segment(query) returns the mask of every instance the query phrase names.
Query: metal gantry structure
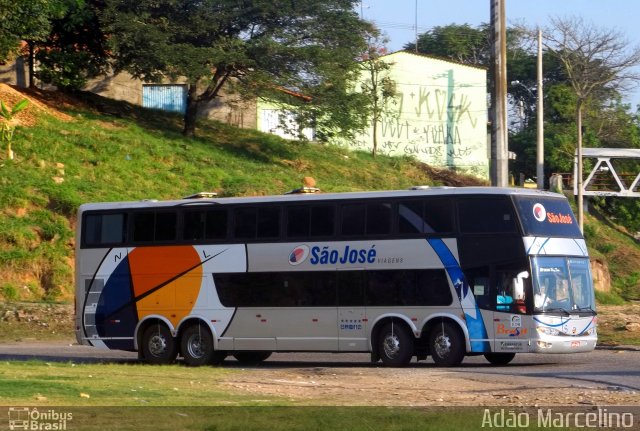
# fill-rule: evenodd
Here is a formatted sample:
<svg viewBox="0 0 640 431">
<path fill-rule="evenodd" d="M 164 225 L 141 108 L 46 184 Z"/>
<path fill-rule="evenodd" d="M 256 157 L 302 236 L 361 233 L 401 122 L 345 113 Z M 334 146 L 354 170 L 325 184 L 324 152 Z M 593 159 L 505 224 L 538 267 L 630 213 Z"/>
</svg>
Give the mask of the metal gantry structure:
<svg viewBox="0 0 640 431">
<path fill-rule="evenodd" d="M 589 171 L 587 177 L 583 182 L 582 192 L 584 196 L 610 196 L 640 198 L 640 149 L 612 148 L 582 148 L 582 159 L 597 160 Z M 574 160 L 573 184 L 574 195 L 578 195 L 578 158 L 577 153 Z M 626 169 L 633 171 L 620 172 L 620 163 L 612 163 L 612 159 L 622 162 L 636 162 L 627 164 Z"/>
</svg>

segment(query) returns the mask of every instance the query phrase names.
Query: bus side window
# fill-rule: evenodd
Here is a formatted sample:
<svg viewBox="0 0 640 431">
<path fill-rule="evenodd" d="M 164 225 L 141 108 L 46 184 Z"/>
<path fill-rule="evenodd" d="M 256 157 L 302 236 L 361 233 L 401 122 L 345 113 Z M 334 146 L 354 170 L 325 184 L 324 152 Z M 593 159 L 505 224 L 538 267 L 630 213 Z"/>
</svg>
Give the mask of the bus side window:
<svg viewBox="0 0 640 431">
<path fill-rule="evenodd" d="M 489 288 L 490 284 L 489 277 L 487 276 L 470 274 L 471 275 L 467 275 L 467 281 L 475 297 L 477 304 L 479 308 L 486 309 L 490 308 L 491 303 L 490 290 Z"/>
<path fill-rule="evenodd" d="M 176 212 L 161 211 L 157 212 L 138 212 L 133 214 L 133 241 L 138 242 L 162 242 L 175 241 L 177 230 L 177 216 Z"/>
<path fill-rule="evenodd" d="M 154 237 L 155 241 L 173 241 L 176 239 L 177 227 L 177 214 L 174 212 L 157 212 L 155 218 Z"/>
<path fill-rule="evenodd" d="M 424 215 L 425 233 L 447 233 L 453 231 L 453 221 L 452 202 L 450 199 L 440 198 L 430 198 L 425 201 L 425 211 Z"/>
<path fill-rule="evenodd" d="M 287 208 L 286 212 L 287 214 L 287 229 L 286 227 L 287 236 L 291 238 L 304 238 L 309 236 L 311 221 L 310 206 L 293 206 Z"/>
<path fill-rule="evenodd" d="M 84 234 L 83 243 L 89 246 L 97 246 L 107 244 L 121 244 L 125 241 L 126 227 L 126 214 L 120 213 L 112 213 L 110 214 L 86 214 L 84 221 L 84 226 L 83 230 Z"/>
<path fill-rule="evenodd" d="M 191 210 L 189 211 L 185 211 L 183 217 L 183 239 L 188 240 L 197 240 L 204 239 L 204 235 L 206 223 L 205 212 L 198 210 L 195 211 Z"/>
<path fill-rule="evenodd" d="M 365 231 L 365 204 L 350 204 L 342 206 L 341 223 L 341 235 L 348 236 L 363 235 Z"/>
<path fill-rule="evenodd" d="M 376 235 L 389 234 L 391 231 L 391 204 L 387 202 L 376 202 L 367 204 L 366 213 L 366 231 L 367 235 Z"/>
<path fill-rule="evenodd" d="M 320 205 L 311 207 L 311 226 L 310 231 L 312 237 L 320 237 L 333 235 L 335 231 L 335 212 L 336 207 L 333 205 Z"/>
<path fill-rule="evenodd" d="M 280 236 L 280 207 L 264 207 L 258 209 L 257 218 L 257 238 L 276 238 Z"/>
<path fill-rule="evenodd" d="M 495 233 L 516 233 L 517 229 L 510 200 L 501 198 L 484 197 L 482 198 L 461 198 L 458 202 L 458 214 L 461 233 L 478 233 L 482 234 Z"/>
<path fill-rule="evenodd" d="M 398 203 L 397 212 L 398 210 L 397 227 L 398 233 L 407 234 L 424 233 L 424 221 L 423 217 L 424 211 L 424 202 L 421 200 L 410 200 L 408 201 L 402 201 Z"/>
<path fill-rule="evenodd" d="M 256 236 L 256 224 L 257 212 L 256 208 L 236 208 L 234 212 L 234 222 L 235 224 L 234 235 L 236 239 L 254 239 Z"/>
<path fill-rule="evenodd" d="M 227 232 L 227 214 L 226 210 L 210 210 L 206 211 L 200 210 L 185 210 L 183 217 L 183 240 L 190 240 L 219 239 L 225 239 Z"/>
<path fill-rule="evenodd" d="M 227 231 L 228 219 L 227 212 L 224 208 L 220 210 L 213 210 L 207 211 L 206 216 L 206 222 L 205 239 L 217 239 L 219 240 L 227 238 Z"/>
</svg>

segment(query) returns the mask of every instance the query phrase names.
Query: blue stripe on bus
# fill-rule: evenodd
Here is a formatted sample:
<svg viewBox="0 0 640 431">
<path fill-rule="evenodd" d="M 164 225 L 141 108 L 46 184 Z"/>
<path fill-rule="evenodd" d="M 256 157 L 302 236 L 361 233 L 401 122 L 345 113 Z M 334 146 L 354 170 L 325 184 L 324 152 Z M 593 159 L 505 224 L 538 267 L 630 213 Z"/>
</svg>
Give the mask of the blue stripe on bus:
<svg viewBox="0 0 640 431">
<path fill-rule="evenodd" d="M 487 340 L 488 336 L 482 316 L 474 297 L 467 283 L 463 273 L 457 260 L 446 244 L 440 239 L 426 239 L 442 262 L 455 289 L 464 313 L 470 340 L 471 352 L 490 352 L 490 346 L 488 341 L 478 341 L 481 340 Z"/>
<path fill-rule="evenodd" d="M 97 332 L 100 337 L 130 337 L 132 329 L 136 326 L 138 321 L 137 312 L 135 306 L 131 301 L 132 292 L 131 285 L 131 278 L 128 258 L 124 258 L 113 271 L 103 289 L 100 298 L 99 304 L 96 309 L 95 320 Z M 129 350 L 133 350 L 133 339 L 129 340 L 104 340 L 104 342 L 109 348 Z"/>
</svg>

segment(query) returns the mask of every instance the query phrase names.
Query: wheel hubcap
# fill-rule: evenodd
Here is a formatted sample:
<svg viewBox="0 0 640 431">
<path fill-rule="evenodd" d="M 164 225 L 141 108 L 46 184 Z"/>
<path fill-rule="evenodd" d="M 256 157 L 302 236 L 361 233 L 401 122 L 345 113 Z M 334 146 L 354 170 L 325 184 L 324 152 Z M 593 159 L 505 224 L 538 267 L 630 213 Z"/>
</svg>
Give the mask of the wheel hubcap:
<svg viewBox="0 0 640 431">
<path fill-rule="evenodd" d="M 388 334 L 385 338 L 383 342 L 383 347 L 385 355 L 390 358 L 394 358 L 400 350 L 400 343 L 398 337 L 394 334 Z"/>
<path fill-rule="evenodd" d="M 204 347 L 203 342 L 200 336 L 195 334 L 188 338 L 187 349 L 190 356 L 198 359 L 204 357 Z"/>
<path fill-rule="evenodd" d="M 450 353 L 451 349 L 451 340 L 446 334 L 442 333 L 436 337 L 434 345 L 437 355 L 442 358 L 446 357 Z"/>
<path fill-rule="evenodd" d="M 167 348 L 167 341 L 163 335 L 159 334 L 155 334 L 149 341 L 149 350 L 152 355 L 157 356 L 162 356 L 166 352 Z"/>
</svg>

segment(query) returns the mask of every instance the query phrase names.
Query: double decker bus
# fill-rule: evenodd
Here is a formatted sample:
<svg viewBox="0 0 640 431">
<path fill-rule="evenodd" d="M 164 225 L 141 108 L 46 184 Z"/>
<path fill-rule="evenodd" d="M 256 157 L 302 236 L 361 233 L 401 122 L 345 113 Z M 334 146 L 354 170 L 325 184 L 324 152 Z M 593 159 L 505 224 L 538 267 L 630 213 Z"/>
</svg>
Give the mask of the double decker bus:
<svg viewBox="0 0 640 431">
<path fill-rule="evenodd" d="M 565 196 L 533 190 L 483 187 L 453 188 L 416 187 L 411 190 L 228 198 L 187 198 L 181 200 L 83 204 L 79 209 L 76 248 L 76 336 L 79 343 L 103 348 L 137 351 L 140 358 L 152 363 L 171 363 L 180 355 L 187 365 L 220 364 L 228 355 L 247 363 L 258 363 L 274 352 L 370 352 L 372 361 L 398 367 L 430 356 L 438 366 L 456 366 L 468 355 L 483 355 L 493 364 L 508 364 L 517 353 L 569 353 L 593 351 L 597 341 L 595 302 L 587 247 Z"/>
</svg>

